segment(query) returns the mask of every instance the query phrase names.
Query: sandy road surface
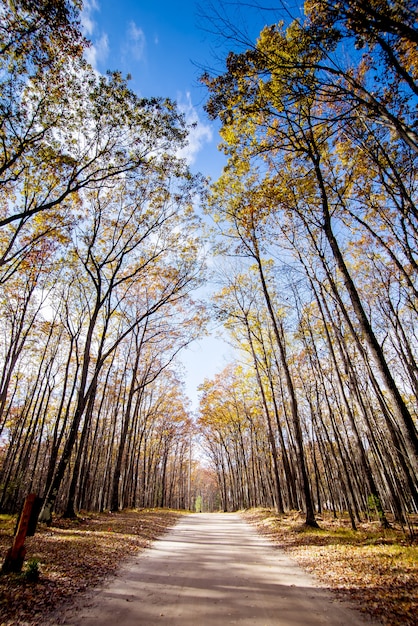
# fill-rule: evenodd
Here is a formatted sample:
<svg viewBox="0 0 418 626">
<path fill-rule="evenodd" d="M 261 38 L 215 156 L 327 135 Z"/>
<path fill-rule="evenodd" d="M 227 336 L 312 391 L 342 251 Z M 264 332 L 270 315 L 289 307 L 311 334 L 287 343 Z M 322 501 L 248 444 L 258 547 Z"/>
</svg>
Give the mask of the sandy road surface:
<svg viewBox="0 0 418 626">
<path fill-rule="evenodd" d="M 74 626 L 224 626 L 236 624 L 242 626 L 358 626 L 372 623 L 364 621 L 361 616 L 336 600 L 282 552 L 261 536 L 237 514 L 195 514 L 181 518 L 176 526 L 144 552 L 136 556 L 120 571 L 119 575 L 91 597 L 84 607 L 66 615 L 64 623 Z"/>
</svg>

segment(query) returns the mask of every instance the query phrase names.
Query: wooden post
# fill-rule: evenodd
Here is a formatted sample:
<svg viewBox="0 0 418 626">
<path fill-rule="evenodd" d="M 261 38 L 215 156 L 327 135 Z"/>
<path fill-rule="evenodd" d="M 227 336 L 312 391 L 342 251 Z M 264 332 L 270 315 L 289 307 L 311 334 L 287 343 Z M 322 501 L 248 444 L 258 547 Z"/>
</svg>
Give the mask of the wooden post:
<svg viewBox="0 0 418 626">
<path fill-rule="evenodd" d="M 22 568 L 26 552 L 24 544 L 31 519 L 32 510 L 37 498 L 37 494 L 29 494 L 26 498 L 21 515 L 20 516 L 17 529 L 12 546 L 8 551 L 2 567 L 2 572 L 6 573 L 13 572 L 20 572 Z"/>
</svg>

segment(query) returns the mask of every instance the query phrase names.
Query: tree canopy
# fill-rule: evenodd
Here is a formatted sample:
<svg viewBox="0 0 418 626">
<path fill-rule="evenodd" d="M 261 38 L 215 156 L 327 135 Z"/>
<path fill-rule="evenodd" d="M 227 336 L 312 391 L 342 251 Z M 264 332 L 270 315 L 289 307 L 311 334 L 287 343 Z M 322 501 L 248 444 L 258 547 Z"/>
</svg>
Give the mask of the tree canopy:
<svg viewBox="0 0 418 626">
<path fill-rule="evenodd" d="M 378 502 L 385 492 L 400 516 L 399 483 L 407 485 L 409 506 L 417 506 L 416 337 L 411 321 L 416 317 L 417 223 L 416 47 L 417 19 L 415 3 L 331 2 L 305 2 L 305 18 L 265 26 L 256 42 L 249 41 L 246 49 L 229 53 L 224 74 L 202 76 L 209 91 L 208 114 L 221 122 L 222 148 L 229 160 L 220 178 L 213 185 L 207 208 L 216 220 L 218 232 L 226 236 L 224 250 L 247 260 L 234 279 L 225 280 L 235 299 L 224 301 L 222 319 L 233 326 L 234 340 L 248 355 L 249 365 L 254 370 L 268 430 L 276 441 L 270 452 L 273 462 L 277 461 L 276 482 L 295 483 L 303 495 L 307 524 L 313 523 L 312 490 L 316 490 L 316 509 L 326 479 L 325 499 L 330 503 L 329 462 L 330 446 L 338 458 L 338 478 L 347 489 L 345 501 L 354 523 L 364 505 L 352 481 L 348 459 L 356 458 L 368 491 Z M 295 479 L 287 459 L 287 439 L 298 471 Z M 391 441 L 390 460 L 375 439 L 377 428 L 380 441 Z M 285 490 L 271 495 L 280 511 Z M 392 486 L 388 487 L 387 476 L 396 466 L 399 471 Z M 247 303 L 237 316 L 243 292 Z M 289 492 L 285 506 L 295 506 Z M 318 470 L 319 454 L 325 467 Z M 249 285 L 245 275 L 255 276 Z M 268 354 L 274 353 L 273 369 Z"/>
</svg>

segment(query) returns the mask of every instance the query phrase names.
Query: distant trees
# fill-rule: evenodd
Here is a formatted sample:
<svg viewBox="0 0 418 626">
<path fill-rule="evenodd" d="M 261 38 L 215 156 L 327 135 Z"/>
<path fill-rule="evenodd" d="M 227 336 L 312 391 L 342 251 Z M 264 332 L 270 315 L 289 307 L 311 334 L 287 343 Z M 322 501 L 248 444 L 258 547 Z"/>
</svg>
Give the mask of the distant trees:
<svg viewBox="0 0 418 626">
<path fill-rule="evenodd" d="M 259 396 L 251 388 L 256 383 L 250 372 L 246 373 L 238 369 L 228 368 L 212 381 L 207 381 L 202 387 L 201 414 L 199 424 L 205 448 L 217 473 L 220 493 L 220 505 L 225 510 L 245 508 L 259 505 L 274 506 L 276 502 L 276 486 L 272 477 L 273 456 L 270 448 L 268 434 L 263 426 L 262 407 Z"/>
<path fill-rule="evenodd" d="M 213 185 L 208 207 L 236 255 L 248 260 L 221 293 L 222 317 L 228 326 L 241 327 L 237 343 L 250 355 L 265 415 L 279 415 L 273 432 L 279 469 L 286 475 L 285 482 L 304 493 L 306 522 L 313 523 L 312 511 L 324 505 L 349 509 L 353 526 L 367 508 L 367 498 L 390 509 L 404 522 L 409 511 L 417 509 L 417 476 L 418 460 L 416 370 L 417 182 L 416 99 L 416 11 L 412 3 L 343 3 L 336 8 L 328 2 L 305 3 L 306 20 L 266 27 L 245 52 L 229 54 L 224 75 L 203 78 L 209 90 L 208 113 L 219 120 L 228 162 L 220 179 Z M 296 502 L 290 491 L 283 500 L 291 508 Z M 381 507 L 375 505 L 382 523 L 387 523 Z M 285 437 L 279 423 L 287 423 Z"/>
</svg>

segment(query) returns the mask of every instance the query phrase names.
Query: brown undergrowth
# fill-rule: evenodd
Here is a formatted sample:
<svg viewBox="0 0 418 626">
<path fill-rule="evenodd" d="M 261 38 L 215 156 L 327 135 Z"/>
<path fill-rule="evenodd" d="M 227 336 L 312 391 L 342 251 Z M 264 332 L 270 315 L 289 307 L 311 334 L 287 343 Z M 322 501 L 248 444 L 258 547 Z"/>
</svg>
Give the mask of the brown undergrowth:
<svg viewBox="0 0 418 626">
<path fill-rule="evenodd" d="M 125 559 L 143 549 L 175 523 L 179 515 L 171 510 L 150 510 L 126 511 L 117 513 L 85 514 L 74 520 L 56 519 L 50 527 L 40 526 L 34 536 L 26 538 L 27 559 L 21 574 L 0 575 L 0 626 L 43 626 L 50 623 L 50 616 L 60 608 L 72 602 L 83 592 L 100 584 L 109 576 L 115 573 Z M 16 519 L 8 516 L 0 516 L 0 547 L 2 563 L 7 550 L 11 545 Z M 38 563 L 39 577 L 38 582 L 31 582 L 24 573 L 33 562 Z"/>
<path fill-rule="evenodd" d="M 279 516 L 268 510 L 258 509 L 244 512 L 245 518 L 298 561 L 301 565 L 343 598 L 350 600 L 362 611 L 387 626 L 418 626 L 418 546 L 407 539 L 400 529 L 383 530 L 377 523 L 361 524 L 357 533 L 351 530 L 348 520 L 319 519 L 320 530 L 303 527 L 303 519 L 298 514 Z M 38 582 L 31 582 L 23 575 L 0 575 L 0 626 L 46 626 L 60 623 L 60 610 L 72 606 L 83 593 L 102 583 L 104 579 L 115 573 L 125 559 L 143 549 L 175 523 L 179 513 L 163 510 L 139 510 L 110 514 L 86 514 L 73 521 L 56 519 L 51 527 L 40 527 L 35 536 L 26 540 L 27 560 L 38 559 L 40 575 Z M 11 544 L 16 519 L 0 515 L 0 556 L 2 560 Z"/>
<path fill-rule="evenodd" d="M 296 513 L 292 515 L 278 515 L 269 510 L 256 509 L 244 512 L 245 518 L 291 556 L 302 566 L 343 599 L 351 601 L 361 611 L 386 626 L 418 626 L 418 544 L 407 538 L 400 528 L 383 529 L 377 522 L 360 524 L 357 531 L 353 531 L 348 520 L 323 517 L 318 519 L 320 530 L 304 526 L 302 517 Z"/>
</svg>

